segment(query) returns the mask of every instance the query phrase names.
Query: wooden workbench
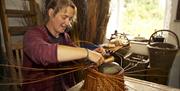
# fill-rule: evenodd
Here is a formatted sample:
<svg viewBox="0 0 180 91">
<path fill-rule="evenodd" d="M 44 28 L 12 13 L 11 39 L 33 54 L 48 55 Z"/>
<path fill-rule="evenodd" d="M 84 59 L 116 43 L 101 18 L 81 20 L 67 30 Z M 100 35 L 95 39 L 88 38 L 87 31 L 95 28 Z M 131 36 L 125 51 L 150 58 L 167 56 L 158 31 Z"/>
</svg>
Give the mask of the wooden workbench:
<svg viewBox="0 0 180 91">
<path fill-rule="evenodd" d="M 172 88 L 167 86 L 154 83 L 146 81 L 133 78 L 129 77 L 126 77 L 125 75 L 125 82 L 127 90 L 128 91 L 180 91 L 180 89 Z M 80 91 L 80 89 L 82 86 L 84 82 L 85 81 L 81 81 L 81 82 L 69 89 L 68 91 Z"/>
</svg>

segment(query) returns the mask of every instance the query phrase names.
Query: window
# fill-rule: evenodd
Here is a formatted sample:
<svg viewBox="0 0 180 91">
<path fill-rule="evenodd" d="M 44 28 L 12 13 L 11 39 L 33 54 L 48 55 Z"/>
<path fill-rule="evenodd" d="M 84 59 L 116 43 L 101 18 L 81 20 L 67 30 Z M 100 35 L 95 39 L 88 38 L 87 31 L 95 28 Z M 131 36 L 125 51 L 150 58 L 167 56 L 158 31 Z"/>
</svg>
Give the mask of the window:
<svg viewBox="0 0 180 91">
<path fill-rule="evenodd" d="M 124 33 L 129 35 L 132 37 L 136 37 L 138 36 L 143 37 L 147 39 L 149 39 L 150 35 L 156 30 L 162 29 L 164 28 L 164 24 L 165 8 L 166 0 L 111 0 L 111 6 L 110 10 L 111 14 L 109 22 L 107 28 L 106 38 L 109 39 L 112 33 L 116 30 L 120 33 Z"/>
</svg>

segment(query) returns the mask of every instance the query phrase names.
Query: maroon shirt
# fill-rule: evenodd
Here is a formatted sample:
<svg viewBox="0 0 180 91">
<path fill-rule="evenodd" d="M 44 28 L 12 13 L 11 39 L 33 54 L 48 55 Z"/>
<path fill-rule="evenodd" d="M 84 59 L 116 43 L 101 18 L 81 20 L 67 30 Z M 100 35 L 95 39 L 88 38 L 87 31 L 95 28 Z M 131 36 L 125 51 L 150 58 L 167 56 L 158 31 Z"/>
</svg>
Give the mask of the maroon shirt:
<svg viewBox="0 0 180 91">
<path fill-rule="evenodd" d="M 60 44 L 66 45 L 73 46 L 73 45 L 68 34 L 66 32 L 61 34 L 60 34 L 59 38 L 56 38 L 51 35 L 45 26 L 39 26 L 41 27 L 36 27 L 31 29 L 27 31 L 24 37 L 23 46 L 23 52 L 24 50 L 23 59 L 23 66 L 26 67 L 35 68 L 46 69 L 55 68 L 59 68 L 67 64 L 68 63 L 59 63 L 57 60 L 57 45 Z M 60 71 L 49 71 L 47 70 L 39 71 L 27 69 L 25 69 L 21 72 L 23 72 L 23 77 L 24 83 L 28 82 L 37 81 L 39 82 L 36 82 L 25 84 L 22 86 L 22 90 L 25 91 L 67 91 L 64 89 L 66 89 L 70 86 L 74 85 L 74 79 L 72 74 L 68 74 L 61 76 L 49 79 L 43 80 L 42 79 L 52 76 L 62 73 L 64 72 Z M 43 81 L 38 81 L 38 80 L 42 80 Z"/>
</svg>

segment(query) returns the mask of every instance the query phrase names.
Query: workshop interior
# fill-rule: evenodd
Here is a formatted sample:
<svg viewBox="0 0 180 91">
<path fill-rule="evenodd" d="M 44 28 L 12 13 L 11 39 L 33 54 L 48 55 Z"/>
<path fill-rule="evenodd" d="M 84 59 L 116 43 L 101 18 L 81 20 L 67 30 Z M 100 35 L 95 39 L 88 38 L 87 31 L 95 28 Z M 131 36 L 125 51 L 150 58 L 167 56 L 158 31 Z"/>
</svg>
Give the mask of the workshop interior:
<svg viewBox="0 0 180 91">
<path fill-rule="evenodd" d="M 180 0 L 72 0 L 77 8 L 76 20 L 65 30 L 70 36 L 73 43 L 79 47 L 88 49 L 89 50 L 93 50 L 99 47 L 103 48 L 106 51 L 103 55 L 105 63 L 98 65 L 95 64 L 86 59 L 81 59 L 82 62 L 77 61 L 77 65 L 71 64 L 58 68 L 61 70 L 65 70 L 62 73 L 52 76 L 46 79 L 55 78 L 74 72 L 76 84 L 68 89 L 67 91 L 180 91 L 180 39 Z M 27 68 L 22 66 L 23 62 L 23 36 L 28 30 L 35 26 L 44 25 L 45 9 L 45 0 L 0 0 L 0 46 L 0 91 L 21 91 L 22 85 L 30 83 L 32 84 L 36 84 L 36 79 L 25 83 L 23 81 L 22 69 L 35 69 L 33 68 Z M 42 78 L 42 83 L 46 78 Z"/>
</svg>

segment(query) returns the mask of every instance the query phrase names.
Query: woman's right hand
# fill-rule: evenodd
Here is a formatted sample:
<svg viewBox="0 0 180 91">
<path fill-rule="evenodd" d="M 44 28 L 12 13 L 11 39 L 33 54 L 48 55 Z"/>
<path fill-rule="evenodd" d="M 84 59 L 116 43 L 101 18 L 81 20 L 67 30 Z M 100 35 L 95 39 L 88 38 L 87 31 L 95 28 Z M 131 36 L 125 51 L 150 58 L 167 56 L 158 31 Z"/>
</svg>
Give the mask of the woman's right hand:
<svg viewBox="0 0 180 91">
<path fill-rule="evenodd" d="M 89 54 L 88 55 L 88 59 L 93 62 L 97 64 L 98 65 L 102 65 L 100 64 L 104 63 L 104 57 L 102 56 L 103 55 L 95 51 L 88 50 Z"/>
</svg>

